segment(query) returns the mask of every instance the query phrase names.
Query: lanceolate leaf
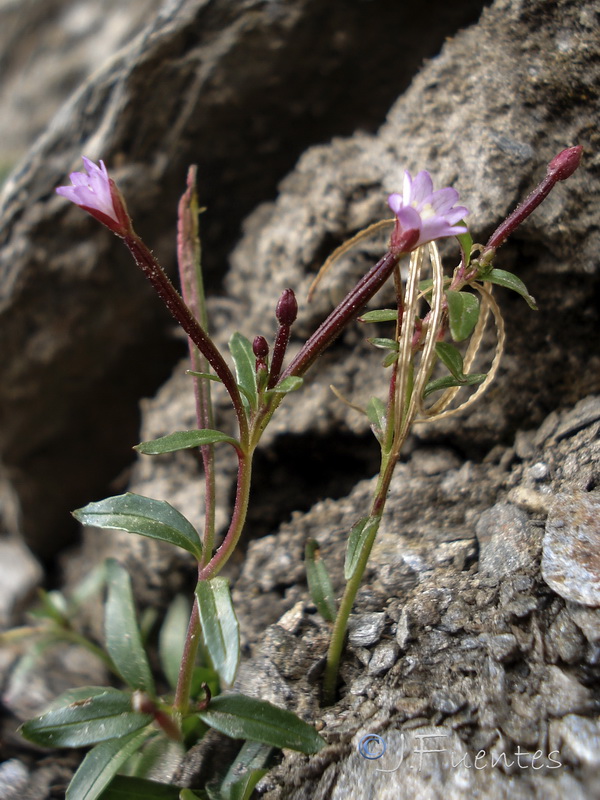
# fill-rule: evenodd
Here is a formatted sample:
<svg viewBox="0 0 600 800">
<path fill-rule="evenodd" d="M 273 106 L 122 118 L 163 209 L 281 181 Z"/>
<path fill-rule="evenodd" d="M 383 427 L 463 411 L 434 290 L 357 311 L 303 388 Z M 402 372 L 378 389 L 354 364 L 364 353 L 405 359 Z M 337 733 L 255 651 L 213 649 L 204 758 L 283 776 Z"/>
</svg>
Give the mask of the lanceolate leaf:
<svg viewBox="0 0 600 800">
<path fill-rule="evenodd" d="M 321 615 L 326 621 L 334 622 L 337 612 L 334 591 L 324 563 L 320 555 L 320 549 L 316 540 L 310 538 L 305 545 L 305 560 L 308 585 L 312 599 Z"/>
<path fill-rule="evenodd" d="M 381 349 L 391 350 L 397 352 L 399 348 L 398 342 L 395 339 L 379 337 L 375 337 L 373 338 L 369 338 L 367 341 L 374 346 Z"/>
<path fill-rule="evenodd" d="M 222 432 L 209 429 L 198 430 L 180 431 L 151 441 L 143 442 L 134 447 L 135 450 L 143 454 L 150 455 L 155 455 L 173 452 L 184 449 L 188 449 L 220 442 L 227 442 L 237 449 L 239 449 L 239 442 L 235 439 Z"/>
<path fill-rule="evenodd" d="M 246 800 L 250 797 L 252 790 L 262 775 L 266 772 L 264 768 L 267 763 L 273 748 L 260 742 L 246 741 L 228 771 L 220 787 L 221 800 Z"/>
<path fill-rule="evenodd" d="M 461 291 L 447 290 L 446 295 L 448 306 L 450 331 L 453 339 L 456 341 L 461 341 L 467 338 L 473 331 L 479 315 L 479 303 L 477 297 L 473 294 Z"/>
<path fill-rule="evenodd" d="M 461 353 L 451 344 L 444 342 L 438 342 L 436 345 L 436 352 L 438 356 L 454 377 L 461 381 L 464 377 L 463 366 L 463 359 Z"/>
<path fill-rule="evenodd" d="M 91 503 L 84 507 L 73 512 L 73 516 L 81 523 L 105 529 L 119 529 L 167 542 L 178 546 L 193 554 L 197 559 L 201 560 L 202 550 L 200 540 L 196 531 L 189 521 L 168 503 L 131 493 L 126 494 Z"/>
<path fill-rule="evenodd" d="M 393 309 L 380 309 L 365 313 L 359 317 L 359 321 L 365 323 L 383 322 L 396 321 L 398 317 L 398 311 Z"/>
<path fill-rule="evenodd" d="M 108 592 L 105 613 L 105 631 L 106 647 L 114 663 L 122 677 L 131 688 L 144 691 L 153 696 L 154 692 L 154 683 L 142 641 L 137 621 L 130 578 L 126 570 L 115 560 L 109 559 L 107 563 L 107 580 Z"/>
<path fill-rule="evenodd" d="M 99 797 L 117 800 L 118 795 L 114 796 L 103 792 L 126 761 L 137 751 L 152 732 L 151 727 L 117 739 L 112 739 L 96 746 L 87 754 L 74 776 L 67 790 L 65 800 L 95 800 Z M 148 795 L 143 795 L 144 800 L 152 800 Z M 131 796 L 127 796 L 127 800 L 132 800 Z"/>
<path fill-rule="evenodd" d="M 281 748 L 289 748 L 308 754 L 317 752 L 325 746 L 325 742 L 314 729 L 291 712 L 283 710 L 264 701 L 238 694 L 225 694 L 213 698 L 206 710 L 198 713 L 199 717 L 211 727 L 233 738 L 249 739 Z"/>
<path fill-rule="evenodd" d="M 470 262 L 471 252 L 473 245 L 473 240 L 468 231 L 466 233 L 457 235 L 456 238 L 458 239 L 462 254 L 463 265 L 466 269 Z M 456 224 L 467 225 L 463 220 Z"/>
<path fill-rule="evenodd" d="M 237 382 L 244 396 L 248 401 L 252 409 L 256 409 L 258 404 L 258 396 L 256 374 L 256 361 L 251 344 L 248 339 L 236 331 L 232 336 L 229 342 L 229 347 L 235 366 Z"/>
<path fill-rule="evenodd" d="M 21 731 L 25 738 L 46 747 L 80 747 L 115 738 L 125 736 L 151 723 L 151 716 L 131 711 L 131 695 L 114 689 L 106 688 L 102 693 L 80 699 L 60 708 L 56 708 L 37 718 L 27 722 L 22 726 Z"/>
<path fill-rule="evenodd" d="M 177 595 L 169 606 L 159 633 L 159 653 L 162 669 L 172 688 L 176 689 L 190 615 L 190 604 L 186 596 Z"/>
<path fill-rule="evenodd" d="M 239 627 L 231 599 L 227 580 L 219 576 L 210 580 L 197 582 L 196 593 L 201 624 L 204 640 L 214 667 L 220 678 L 222 685 L 231 686 L 236 676 L 240 656 Z"/>
<path fill-rule="evenodd" d="M 380 522 L 380 517 L 366 517 L 358 521 L 352 528 L 349 536 L 346 554 L 344 571 L 346 580 L 350 579 L 355 571 L 364 548 L 369 538 L 378 527 Z"/>
<path fill-rule="evenodd" d="M 383 435 L 385 431 L 387 423 L 387 412 L 385 403 L 376 397 L 372 397 L 369 402 L 366 409 L 368 419 L 371 424 L 374 434 L 380 442 L 383 440 Z"/>
<path fill-rule="evenodd" d="M 532 310 L 538 310 L 535 300 L 528 292 L 526 286 L 520 278 L 511 272 L 499 269 L 492 269 L 489 273 L 485 274 L 482 279 L 509 289 L 516 292 L 524 298 Z"/>
<path fill-rule="evenodd" d="M 436 391 L 456 386 L 467 386 L 481 384 L 485 379 L 487 374 L 471 374 L 466 376 L 462 379 L 458 379 L 450 375 L 431 381 L 427 384 L 423 393 L 424 398 Z"/>
<path fill-rule="evenodd" d="M 303 385 L 303 378 L 295 376 L 289 376 L 267 392 L 267 395 L 272 393 L 277 394 L 286 394 L 290 392 L 298 390 Z"/>
</svg>

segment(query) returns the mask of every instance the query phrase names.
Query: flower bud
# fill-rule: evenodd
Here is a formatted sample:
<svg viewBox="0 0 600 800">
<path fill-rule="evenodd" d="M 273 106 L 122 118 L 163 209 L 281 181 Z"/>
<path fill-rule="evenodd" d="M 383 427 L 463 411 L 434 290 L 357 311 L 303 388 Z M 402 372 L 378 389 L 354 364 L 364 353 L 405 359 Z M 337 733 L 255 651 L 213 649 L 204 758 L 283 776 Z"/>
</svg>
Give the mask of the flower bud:
<svg viewBox="0 0 600 800">
<path fill-rule="evenodd" d="M 561 181 L 566 179 L 571 176 L 580 165 L 583 148 L 582 146 L 576 146 L 564 150 L 552 159 L 548 166 L 547 171 L 548 175 L 552 176 L 557 181 Z"/>
<path fill-rule="evenodd" d="M 266 359 L 269 353 L 269 346 L 267 341 L 264 336 L 259 335 L 254 338 L 252 345 L 253 352 L 256 358 L 262 360 Z"/>
<path fill-rule="evenodd" d="M 282 294 L 278 302 L 276 309 L 276 316 L 280 325 L 290 327 L 297 318 L 298 306 L 294 292 L 290 289 L 285 289 Z"/>
</svg>

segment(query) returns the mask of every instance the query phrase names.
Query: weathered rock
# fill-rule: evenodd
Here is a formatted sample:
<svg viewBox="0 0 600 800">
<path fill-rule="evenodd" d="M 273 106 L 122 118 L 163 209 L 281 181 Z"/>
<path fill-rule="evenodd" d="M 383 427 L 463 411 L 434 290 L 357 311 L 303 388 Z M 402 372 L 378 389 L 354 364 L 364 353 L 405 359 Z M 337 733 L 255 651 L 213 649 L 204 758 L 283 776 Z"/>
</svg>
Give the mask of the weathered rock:
<svg viewBox="0 0 600 800">
<path fill-rule="evenodd" d="M 581 604 L 596 607 L 600 606 L 600 499 L 597 492 L 587 493 L 578 491 L 569 495 L 558 495 L 554 499 L 546 525 L 546 531 L 543 542 L 542 573 L 544 579 L 552 589 L 566 599 Z"/>
</svg>

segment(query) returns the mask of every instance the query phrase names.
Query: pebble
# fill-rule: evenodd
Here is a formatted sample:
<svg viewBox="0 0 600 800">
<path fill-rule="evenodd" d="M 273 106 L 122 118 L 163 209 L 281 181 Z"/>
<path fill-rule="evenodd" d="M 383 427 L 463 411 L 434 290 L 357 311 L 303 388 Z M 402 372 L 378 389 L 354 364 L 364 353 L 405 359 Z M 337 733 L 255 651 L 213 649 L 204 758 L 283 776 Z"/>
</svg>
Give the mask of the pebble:
<svg viewBox="0 0 600 800">
<path fill-rule="evenodd" d="M 543 552 L 541 566 L 542 576 L 551 589 L 567 600 L 593 607 L 600 606 L 600 497 L 596 491 L 588 493 L 576 490 L 569 494 L 557 494 L 549 512 L 543 542 Z"/>
<path fill-rule="evenodd" d="M 535 537 L 530 534 L 527 527 L 527 515 L 514 505 L 506 503 L 497 503 L 481 515 L 476 527 L 476 535 L 480 546 L 479 571 L 484 574 L 492 574 L 497 577 L 506 577 L 519 570 L 531 565 L 536 547 Z"/>
<path fill-rule="evenodd" d="M 368 667 L 368 674 L 372 676 L 377 676 L 386 673 L 396 663 L 400 648 L 395 640 L 382 642 L 375 647 L 370 661 Z"/>
<path fill-rule="evenodd" d="M 348 635 L 349 643 L 354 647 L 368 647 L 377 643 L 380 639 L 384 628 L 386 615 L 385 612 L 375 612 L 364 614 L 351 616 L 348 623 Z"/>
</svg>

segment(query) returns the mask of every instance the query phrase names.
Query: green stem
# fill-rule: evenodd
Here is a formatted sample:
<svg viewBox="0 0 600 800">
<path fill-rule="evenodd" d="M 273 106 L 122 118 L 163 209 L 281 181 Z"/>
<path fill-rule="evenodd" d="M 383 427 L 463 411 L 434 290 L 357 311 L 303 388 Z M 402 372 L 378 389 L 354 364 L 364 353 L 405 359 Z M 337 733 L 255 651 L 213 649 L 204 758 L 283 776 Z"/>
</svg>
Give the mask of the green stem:
<svg viewBox="0 0 600 800">
<path fill-rule="evenodd" d="M 200 639 L 200 626 L 199 613 L 195 596 L 192 611 L 190 616 L 178 679 L 174 701 L 174 709 L 183 716 L 187 713 L 189 706 L 189 700 L 196 657 Z"/>
<path fill-rule="evenodd" d="M 207 580 L 216 576 L 225 565 L 233 553 L 241 535 L 247 515 L 252 472 L 252 464 L 253 450 L 247 452 L 238 452 L 238 471 L 236 495 L 235 502 L 229 529 L 222 543 L 208 564 L 199 570 L 198 580 Z"/>
<path fill-rule="evenodd" d="M 396 462 L 383 455 L 378 482 L 371 508 L 370 518 L 376 518 L 377 524 L 373 525 L 368 536 L 363 545 L 359 559 L 354 571 L 346 585 L 335 621 L 327 656 L 323 687 L 323 697 L 324 705 L 332 705 L 335 701 L 338 670 L 345 639 L 349 617 L 362 581 L 366 567 L 378 530 L 394 468 Z"/>
</svg>

